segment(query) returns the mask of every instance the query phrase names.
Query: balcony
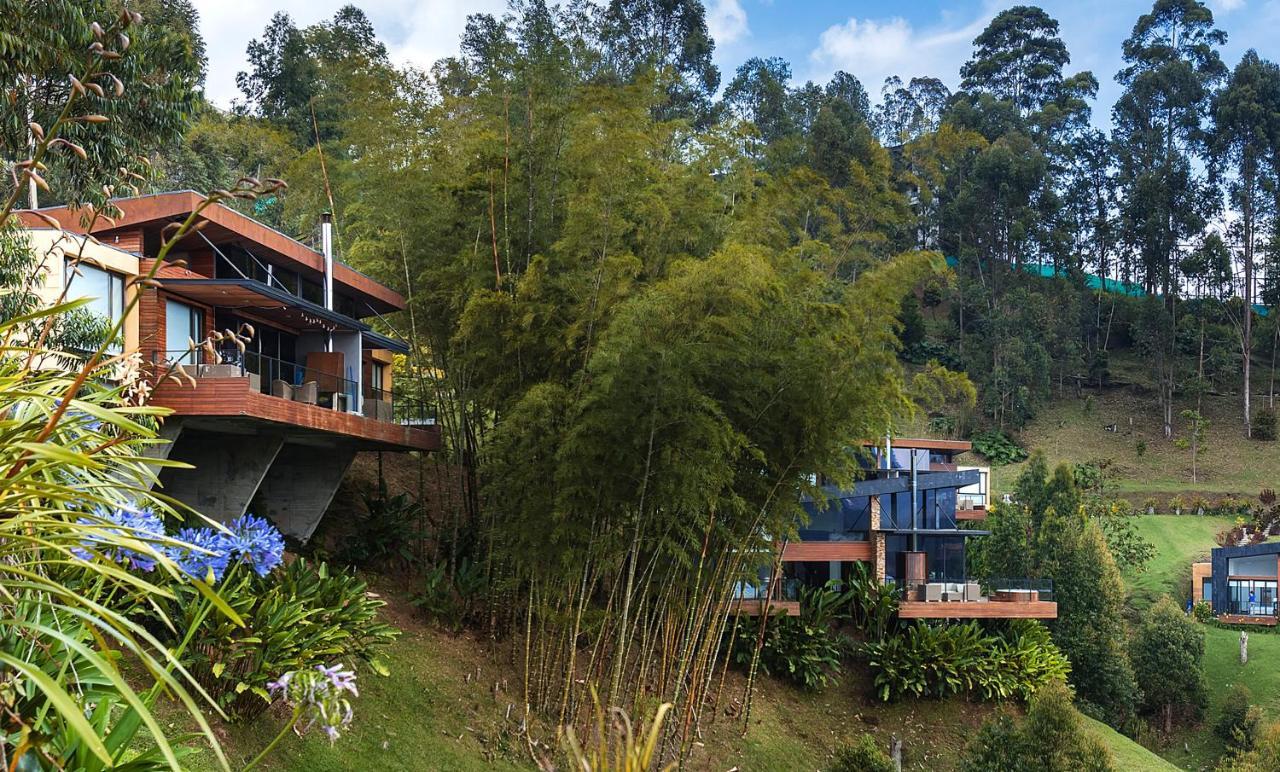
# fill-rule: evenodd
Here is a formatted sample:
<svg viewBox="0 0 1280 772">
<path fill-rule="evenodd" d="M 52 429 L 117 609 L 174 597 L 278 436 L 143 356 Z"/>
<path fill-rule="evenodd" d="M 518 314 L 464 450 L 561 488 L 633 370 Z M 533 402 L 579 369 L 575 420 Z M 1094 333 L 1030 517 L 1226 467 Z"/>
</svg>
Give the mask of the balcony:
<svg viewBox="0 0 1280 772">
<path fill-rule="evenodd" d="M 800 586 L 797 581 L 781 581 L 763 580 L 759 583 L 739 582 L 735 585 L 730 603 L 730 614 L 739 613 L 744 615 L 757 616 L 762 613 L 779 613 L 786 616 L 800 616 L 799 590 Z"/>
<path fill-rule="evenodd" d="M 899 617 L 905 619 L 917 618 L 932 619 L 950 618 L 963 619 L 994 618 L 1057 618 L 1057 606 L 1053 598 L 1053 585 L 1051 580 L 998 578 L 981 582 L 971 580 L 963 582 L 928 582 L 909 585 L 898 583 L 903 592 L 899 608 Z"/>
<path fill-rule="evenodd" d="M 152 362 L 157 376 L 152 402 L 173 410 L 179 416 L 221 416 L 258 420 L 319 433 L 345 435 L 360 442 L 367 449 L 401 449 L 436 450 L 441 446 L 433 405 L 399 392 L 361 386 L 354 380 L 324 369 L 252 353 L 223 357 L 203 350 L 155 351 Z"/>
</svg>

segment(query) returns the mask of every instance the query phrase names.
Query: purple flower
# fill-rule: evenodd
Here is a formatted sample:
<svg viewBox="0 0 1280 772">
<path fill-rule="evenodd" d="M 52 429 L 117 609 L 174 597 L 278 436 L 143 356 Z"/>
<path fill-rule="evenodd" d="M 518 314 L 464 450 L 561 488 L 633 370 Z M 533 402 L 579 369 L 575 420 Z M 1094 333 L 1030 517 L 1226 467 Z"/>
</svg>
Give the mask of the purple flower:
<svg viewBox="0 0 1280 772">
<path fill-rule="evenodd" d="M 278 529 L 265 519 L 247 514 L 229 523 L 231 550 L 234 557 L 247 564 L 262 578 L 283 561 L 284 541 Z"/>
<path fill-rule="evenodd" d="M 185 573 L 199 579 L 207 579 L 211 570 L 214 582 L 220 581 L 229 568 L 239 563 L 247 564 L 260 577 L 265 576 L 283 561 L 284 539 L 270 521 L 251 515 L 245 515 L 229 523 L 226 531 L 209 528 L 190 528 L 180 531 L 177 538 L 197 548 L 183 547 L 171 550 L 170 555 Z"/>
<path fill-rule="evenodd" d="M 155 555 L 119 545 L 115 537 L 123 537 L 142 542 L 151 542 L 165 536 L 162 518 L 147 509 L 127 509 L 106 510 L 99 507 L 94 510 L 93 516 L 78 519 L 78 524 L 95 527 L 95 531 L 81 540 L 81 546 L 71 551 L 82 560 L 92 560 L 95 552 L 106 559 L 146 572 L 154 571 L 156 564 Z M 111 523 L 116 527 L 102 527 Z"/>
<path fill-rule="evenodd" d="M 295 725 L 295 732 L 302 734 L 312 727 L 318 725 L 332 743 L 337 740 L 341 733 L 353 720 L 353 712 L 345 691 L 356 696 L 355 673 L 336 665 L 328 667 L 317 665 L 313 670 L 288 671 L 267 686 L 272 697 L 280 697 L 299 710 L 299 723 Z"/>
<path fill-rule="evenodd" d="M 212 572 L 212 582 L 219 581 L 227 570 L 230 558 L 230 552 L 227 534 L 208 528 L 184 528 L 177 533 L 176 539 L 190 546 L 175 546 L 169 552 L 170 557 L 183 572 L 196 579 L 208 580 Z"/>
</svg>

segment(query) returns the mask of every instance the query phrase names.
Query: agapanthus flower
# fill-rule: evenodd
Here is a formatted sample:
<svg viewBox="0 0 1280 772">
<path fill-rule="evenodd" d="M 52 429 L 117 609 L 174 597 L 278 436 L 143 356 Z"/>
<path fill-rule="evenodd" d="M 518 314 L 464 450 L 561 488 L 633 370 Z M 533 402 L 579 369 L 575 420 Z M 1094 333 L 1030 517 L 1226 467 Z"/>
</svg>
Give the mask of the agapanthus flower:
<svg viewBox="0 0 1280 772">
<path fill-rule="evenodd" d="M 196 579 L 209 580 L 211 572 L 213 582 L 219 581 L 227 570 L 231 556 L 230 541 L 227 534 L 210 528 L 183 528 L 174 538 L 186 544 L 170 548 L 169 555 L 183 572 Z"/>
<path fill-rule="evenodd" d="M 152 541 L 165 536 L 163 521 L 157 514 L 145 509 L 120 508 L 113 510 L 96 508 L 92 516 L 78 519 L 79 524 L 94 527 L 94 531 L 81 540 L 81 546 L 72 550 L 73 554 L 84 560 L 92 560 L 94 552 L 114 562 L 146 572 L 154 571 L 156 564 L 155 555 L 119 545 L 111 536 L 122 536 L 143 542 Z M 113 524 L 113 527 L 105 527 L 107 523 Z"/>
<path fill-rule="evenodd" d="M 247 564 L 261 577 L 267 574 L 282 562 L 285 545 L 283 538 L 278 529 L 265 519 L 247 513 L 228 524 L 232 557 Z"/>
<path fill-rule="evenodd" d="M 299 736 L 317 725 L 333 743 L 353 720 L 353 711 L 345 692 L 357 695 L 354 672 L 343 669 L 341 665 L 326 666 L 318 665 L 313 670 L 288 671 L 267 685 L 269 693 L 273 698 L 282 698 L 296 709 L 298 717 L 293 729 Z"/>
</svg>

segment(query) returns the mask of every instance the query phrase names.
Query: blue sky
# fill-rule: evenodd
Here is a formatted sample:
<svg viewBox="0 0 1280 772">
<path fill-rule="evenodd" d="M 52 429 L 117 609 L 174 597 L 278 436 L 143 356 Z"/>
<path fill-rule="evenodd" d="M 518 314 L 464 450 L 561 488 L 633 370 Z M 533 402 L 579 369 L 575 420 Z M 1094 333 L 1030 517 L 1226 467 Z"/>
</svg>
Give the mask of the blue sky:
<svg viewBox="0 0 1280 772">
<path fill-rule="evenodd" d="M 824 81 L 839 68 L 857 75 L 874 100 L 886 75 L 935 75 L 955 87 L 960 65 L 970 56 L 972 40 L 995 13 L 1016 3 L 985 0 L 916 0 L 893 2 L 862 0 L 707 0 L 709 26 L 717 40 L 716 60 L 727 83 L 739 63 L 752 56 L 780 56 L 790 61 L 796 81 Z M 427 67 L 438 58 L 456 52 L 458 37 L 469 12 L 501 13 L 506 0 L 462 2 L 447 0 L 195 0 L 210 55 L 206 92 L 214 102 L 225 107 L 238 95 L 233 82 L 236 72 L 244 68 L 244 51 L 248 41 L 260 34 L 271 14 L 280 9 L 290 13 L 300 26 L 326 18 L 347 1 L 364 8 L 396 61 Z M 1118 90 L 1113 77 L 1122 64 L 1120 48 L 1138 16 L 1151 8 L 1150 0 L 1056 0 L 1038 3 L 1061 23 L 1061 34 L 1072 55 L 1071 71 L 1091 69 L 1101 84 L 1094 122 L 1105 126 Z M 1230 67 L 1252 46 L 1265 58 L 1279 59 L 1280 0 L 1208 0 L 1219 27 L 1229 34 L 1223 57 Z"/>
</svg>

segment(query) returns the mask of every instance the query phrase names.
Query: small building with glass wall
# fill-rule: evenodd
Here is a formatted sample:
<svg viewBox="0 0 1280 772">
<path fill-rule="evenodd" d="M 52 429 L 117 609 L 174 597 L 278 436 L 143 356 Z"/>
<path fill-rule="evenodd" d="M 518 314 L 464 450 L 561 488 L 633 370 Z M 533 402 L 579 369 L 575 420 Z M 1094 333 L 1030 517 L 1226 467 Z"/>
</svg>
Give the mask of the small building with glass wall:
<svg viewBox="0 0 1280 772">
<path fill-rule="evenodd" d="M 1193 600 L 1209 602 L 1215 615 L 1233 622 L 1274 625 L 1280 620 L 1277 592 L 1280 581 L 1280 541 L 1246 546 L 1213 548 L 1210 562 L 1193 564 Z"/>
</svg>

